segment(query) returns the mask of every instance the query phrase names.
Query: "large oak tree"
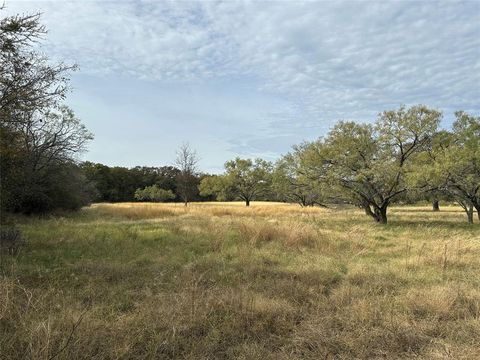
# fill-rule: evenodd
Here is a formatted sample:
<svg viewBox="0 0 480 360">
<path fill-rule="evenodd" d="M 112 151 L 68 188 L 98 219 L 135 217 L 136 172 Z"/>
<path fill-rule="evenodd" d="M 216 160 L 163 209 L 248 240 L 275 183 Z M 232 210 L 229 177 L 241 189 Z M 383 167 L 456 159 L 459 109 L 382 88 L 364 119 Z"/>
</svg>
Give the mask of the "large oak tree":
<svg viewBox="0 0 480 360">
<path fill-rule="evenodd" d="M 363 207 L 366 213 L 379 223 L 387 223 L 387 209 L 399 196 L 407 191 L 406 174 L 407 165 L 411 160 L 413 155 L 426 149 L 430 143 L 432 136 L 436 131 L 441 118 L 441 112 L 419 105 L 408 108 L 402 106 L 398 110 L 385 111 L 380 114 L 374 124 L 361 124 L 353 122 L 341 121 L 334 126 L 325 138 L 311 144 L 307 151 L 314 153 L 309 169 L 310 178 L 327 183 L 338 197 L 356 205 Z"/>
</svg>

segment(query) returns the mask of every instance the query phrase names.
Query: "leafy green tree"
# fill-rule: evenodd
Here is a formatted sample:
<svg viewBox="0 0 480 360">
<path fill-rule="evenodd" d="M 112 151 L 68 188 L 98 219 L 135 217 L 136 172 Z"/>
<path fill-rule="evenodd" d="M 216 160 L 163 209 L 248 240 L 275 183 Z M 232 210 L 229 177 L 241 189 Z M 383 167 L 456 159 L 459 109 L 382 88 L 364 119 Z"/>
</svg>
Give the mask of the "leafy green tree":
<svg viewBox="0 0 480 360">
<path fill-rule="evenodd" d="M 225 181 L 228 191 L 236 197 L 244 201 L 245 201 L 246 206 L 249 206 L 251 201 L 259 198 L 265 195 L 269 191 L 271 183 L 272 165 L 270 162 L 258 158 L 253 161 L 250 159 L 242 159 L 237 157 L 236 159 L 229 161 L 225 163 Z"/>
<path fill-rule="evenodd" d="M 473 223 L 473 212 L 475 208 L 480 221 L 480 117 L 471 115 L 462 111 L 455 112 L 456 119 L 451 132 L 443 131 L 437 135 L 428 153 L 421 154 L 416 161 L 418 165 L 412 176 L 415 182 L 424 187 L 438 189 L 452 196 L 465 211 L 468 223 Z"/>
<path fill-rule="evenodd" d="M 95 192 L 93 185 L 89 183 L 80 167 L 75 163 L 59 163 L 49 167 L 48 176 L 41 182 L 37 182 L 35 186 L 39 186 L 41 191 L 34 191 L 28 202 L 24 203 L 21 211 L 25 213 L 42 211 L 43 212 L 50 211 L 55 209 L 76 210 L 83 206 L 88 205 L 93 197 Z M 39 198 L 40 196 L 44 199 L 38 203 L 31 201 Z"/>
<path fill-rule="evenodd" d="M 408 164 L 406 177 L 409 188 L 409 192 L 407 196 L 408 200 L 412 202 L 425 200 L 431 202 L 432 206 L 432 211 L 440 211 L 439 203 L 441 200 L 450 201 L 454 200 L 441 186 L 441 178 L 433 172 L 433 164 L 438 153 L 438 147 L 443 146 L 450 142 L 451 133 L 445 130 L 439 130 L 434 134 L 430 143 L 426 150 L 415 154 L 412 158 L 412 161 Z"/>
<path fill-rule="evenodd" d="M 205 176 L 201 181 L 199 185 L 200 196 L 207 196 L 214 195 L 217 201 L 229 201 L 234 200 L 234 196 L 225 176 L 223 175 L 211 175 L 209 176 Z"/>
<path fill-rule="evenodd" d="M 272 188 L 277 197 L 283 201 L 295 202 L 303 206 L 312 206 L 317 205 L 324 206 L 324 190 L 321 183 L 314 178 L 308 178 L 308 149 L 311 144 L 305 143 L 298 146 L 294 146 L 293 151 L 282 157 L 276 164 L 272 178 Z"/>
<path fill-rule="evenodd" d="M 242 159 L 238 157 L 225 163 L 225 173 L 222 175 L 216 175 L 205 178 L 200 185 L 200 194 L 204 196 L 215 194 L 219 200 L 227 200 L 240 199 L 245 201 L 246 206 L 249 206 L 251 201 L 266 196 L 271 189 L 272 177 L 272 164 L 262 159 Z"/>
<path fill-rule="evenodd" d="M 320 139 L 311 146 L 314 150 L 313 164 L 309 166 L 310 177 L 326 183 L 345 200 L 363 208 L 367 214 L 380 223 L 387 223 L 387 210 L 390 204 L 407 191 L 406 174 L 407 165 L 412 160 L 412 156 L 427 149 L 441 119 L 441 113 L 421 105 L 408 108 L 402 107 L 397 110 L 385 111 L 379 115 L 375 124 L 360 124 L 353 122 L 340 122 L 335 125 L 324 140 Z"/>
<path fill-rule="evenodd" d="M 148 201 L 161 202 L 175 199 L 175 194 L 170 190 L 162 189 L 156 185 L 148 186 L 142 189 L 137 189 L 134 196 L 136 200 L 143 201 Z"/>
<path fill-rule="evenodd" d="M 161 166 L 163 167 L 156 168 L 157 176 L 155 183 L 161 188 L 170 190 L 174 193 L 176 193 L 176 180 L 180 172 L 178 168 L 171 166 Z M 150 184 L 145 184 L 148 185 Z"/>
</svg>

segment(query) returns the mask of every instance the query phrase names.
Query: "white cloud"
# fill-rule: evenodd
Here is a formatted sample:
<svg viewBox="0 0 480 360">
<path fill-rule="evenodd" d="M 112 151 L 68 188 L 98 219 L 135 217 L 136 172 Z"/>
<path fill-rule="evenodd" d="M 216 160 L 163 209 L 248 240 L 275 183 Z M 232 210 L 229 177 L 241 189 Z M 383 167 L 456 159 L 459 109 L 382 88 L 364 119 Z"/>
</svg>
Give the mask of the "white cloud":
<svg viewBox="0 0 480 360">
<path fill-rule="evenodd" d="M 480 85 L 480 2 L 293 2 L 88 2 L 10 2 L 6 3 L 10 12 L 42 10 L 49 32 L 47 50 L 62 59 L 70 59 L 80 64 L 82 72 L 93 74 L 125 74 L 147 80 L 167 82 L 192 82 L 219 79 L 235 79 L 246 76 L 256 79 L 263 91 L 285 97 L 295 109 L 269 109 L 271 127 L 256 137 L 269 136 L 276 139 L 288 133 L 301 137 L 312 121 L 325 120 L 329 123 L 337 118 L 370 119 L 379 111 L 402 104 L 424 103 L 451 112 L 456 109 L 479 111 Z M 258 138 L 243 146 L 257 148 Z"/>
</svg>

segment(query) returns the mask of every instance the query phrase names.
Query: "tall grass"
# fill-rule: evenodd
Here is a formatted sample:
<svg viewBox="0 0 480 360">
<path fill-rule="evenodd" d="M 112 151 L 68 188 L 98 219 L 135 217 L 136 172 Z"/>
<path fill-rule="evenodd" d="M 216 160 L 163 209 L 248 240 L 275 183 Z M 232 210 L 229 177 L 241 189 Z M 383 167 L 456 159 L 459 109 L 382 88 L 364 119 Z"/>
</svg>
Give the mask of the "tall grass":
<svg viewBox="0 0 480 360">
<path fill-rule="evenodd" d="M 121 358 L 158 359 L 384 359 L 477 359 L 480 348 L 480 226 L 466 226 L 461 209 L 446 206 L 439 214 L 422 207 L 393 207 L 388 226 L 375 225 L 359 210 L 347 208 L 332 209 L 304 208 L 286 204 L 257 203 L 248 208 L 241 204 L 209 203 L 182 204 L 97 204 L 75 215 L 45 219 L 19 219 L 27 245 L 16 258 L 6 258 L 0 279 L 0 359 L 117 359 Z"/>
</svg>

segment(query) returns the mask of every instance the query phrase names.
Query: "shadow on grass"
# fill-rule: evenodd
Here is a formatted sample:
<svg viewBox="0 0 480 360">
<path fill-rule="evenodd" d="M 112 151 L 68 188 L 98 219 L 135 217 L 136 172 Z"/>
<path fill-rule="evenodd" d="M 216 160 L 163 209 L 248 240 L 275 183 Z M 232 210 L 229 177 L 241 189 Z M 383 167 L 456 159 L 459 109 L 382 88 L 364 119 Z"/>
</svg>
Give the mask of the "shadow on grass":
<svg viewBox="0 0 480 360">
<path fill-rule="evenodd" d="M 391 209 L 392 214 L 393 213 L 422 213 L 440 215 L 448 213 L 449 214 L 453 213 L 458 214 L 460 214 L 464 212 L 461 208 L 456 208 L 452 209 L 448 208 L 444 208 L 439 211 L 435 212 L 431 210 L 429 210 L 425 208 L 418 208 L 399 207 Z"/>
<path fill-rule="evenodd" d="M 430 228 L 444 229 L 453 230 L 467 230 L 473 232 L 480 232 L 480 223 L 468 224 L 465 220 L 465 222 L 452 221 L 442 220 L 420 220 L 422 219 L 413 220 L 391 219 L 388 224 L 384 225 L 386 229 L 394 229 L 396 228 L 404 230 L 407 229 Z"/>
</svg>

